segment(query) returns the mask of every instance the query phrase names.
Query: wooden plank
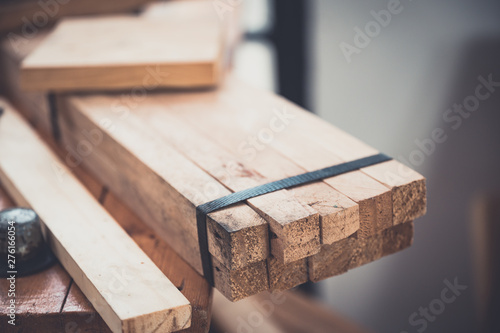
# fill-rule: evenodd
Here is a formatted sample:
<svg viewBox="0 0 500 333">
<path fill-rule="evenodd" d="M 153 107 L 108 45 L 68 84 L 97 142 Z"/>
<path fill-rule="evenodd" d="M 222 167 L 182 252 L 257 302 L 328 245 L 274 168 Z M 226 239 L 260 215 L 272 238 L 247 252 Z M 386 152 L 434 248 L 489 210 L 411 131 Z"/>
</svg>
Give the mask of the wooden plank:
<svg viewBox="0 0 500 333">
<path fill-rule="evenodd" d="M 125 121 L 137 124 L 144 124 L 145 128 L 152 130 L 156 129 L 157 137 L 163 137 L 165 144 L 171 146 L 196 164 L 229 189 L 235 192 L 268 183 L 273 180 L 265 177 L 257 165 L 247 166 L 245 162 L 222 148 L 181 121 L 166 110 L 156 98 L 150 104 L 148 98 L 141 103 L 141 110 L 132 110 Z M 271 252 L 275 258 L 284 263 L 291 263 L 319 252 L 320 244 L 320 232 L 319 217 L 317 213 L 301 204 L 297 198 L 288 191 L 282 190 L 247 200 L 250 206 L 262 215 L 269 223 L 273 236 L 271 240 Z M 280 167 L 273 163 L 274 168 Z"/>
<path fill-rule="evenodd" d="M 39 30 L 49 26 L 55 21 L 62 17 L 80 15 L 130 12 L 138 9 L 143 5 L 152 0 L 130 0 L 112 1 L 90 0 L 52 1 L 24 0 L 22 1 L 12 1 L 4 3 L 0 6 L 0 33 L 6 33 L 8 37 L 20 43 L 30 39 L 39 32 Z"/>
<path fill-rule="evenodd" d="M 231 193 L 227 189 L 177 152 L 167 146 L 150 131 L 127 127 L 132 124 L 122 121 L 120 114 L 109 113 L 104 118 L 100 116 L 100 110 L 94 102 L 86 106 L 85 98 L 71 97 L 63 101 L 60 123 L 64 146 L 71 147 L 74 154 L 94 175 L 114 192 L 119 194 L 125 202 L 184 258 L 202 274 L 195 217 L 195 206 Z M 268 243 L 267 224 L 261 217 L 245 204 L 241 204 L 209 214 L 207 219 L 208 231 L 219 231 L 210 236 L 209 240 L 219 239 L 208 244 L 211 255 L 238 253 L 238 258 L 216 257 L 219 262 L 241 261 L 249 263 L 265 260 L 269 254 Z M 83 133 L 95 133 L 99 136 L 98 145 L 91 144 L 91 149 L 87 152 L 80 149 L 90 141 Z M 235 242 L 227 244 L 224 240 Z M 115 171 L 119 165 L 120 172 Z M 218 247 L 222 250 L 213 250 Z M 217 228 L 214 224 L 222 226 Z M 227 251 L 232 248 L 237 250 Z"/>
<path fill-rule="evenodd" d="M 116 220 L 162 271 L 178 288 L 192 305 L 192 326 L 181 332 L 208 332 L 211 318 L 212 289 L 203 277 L 198 274 L 169 247 L 166 243 L 161 240 L 132 212 L 111 193 L 103 190 L 101 185 L 79 166 L 70 170 L 81 181 L 95 198 L 99 198 L 103 205 Z M 53 300 L 61 293 L 59 287 L 69 281 L 70 276 L 57 264 L 42 273 L 30 277 L 20 278 L 23 286 L 36 286 L 28 289 L 18 286 L 18 300 L 28 305 L 16 314 L 21 323 L 18 327 L 39 332 L 71 331 L 84 330 L 95 332 L 110 332 L 107 326 L 75 283 L 69 284 L 69 291 L 65 292 L 66 298 L 58 297 L 59 304 L 52 308 L 44 303 Z M 0 186 L 0 210 L 12 206 L 12 202 Z M 60 157 L 64 157 L 66 153 L 57 147 L 51 147 Z M 6 290 L 6 280 L 1 280 L 0 285 L 0 290 Z M 0 306 L 0 314 L 7 314 L 3 302 Z M 1 322 L 5 323 L 8 319 L 0 317 Z M 37 288 L 38 284 L 44 287 Z"/>
<path fill-rule="evenodd" d="M 40 273 L 17 279 L 17 315 L 17 326 L 25 330 L 40 332 L 75 331 L 110 332 L 110 330 L 75 283 L 71 283 L 69 275 L 58 264 Z M 104 201 L 103 205 L 153 261 L 178 288 L 191 303 L 193 312 L 192 323 L 191 327 L 180 332 L 208 332 L 211 318 L 211 311 L 212 289 L 204 279 L 199 275 L 165 243 L 157 238 L 149 228 L 141 221 L 112 194 L 108 193 Z M 0 186 L 0 210 L 13 206 L 12 202 Z M 7 321 L 7 303 L 0 303 L 0 329 Z M 79 169 L 74 170 L 80 170 L 78 178 L 87 185 L 94 182 L 88 175 Z M 8 289 L 6 280 L 0 280 L 0 292 Z M 1 299 L 8 300 L 7 295 Z"/>
<path fill-rule="evenodd" d="M 63 19 L 42 43 L 23 61 L 21 69 L 21 87 L 28 90 L 60 91 L 77 90 L 108 90 L 128 88 L 135 89 L 135 94 L 144 94 L 153 89 L 160 87 L 204 87 L 216 85 L 221 77 L 222 45 L 221 30 L 219 24 L 203 24 L 199 22 L 151 20 L 132 16 L 111 16 L 109 17 L 77 18 Z"/>
<path fill-rule="evenodd" d="M 270 112 L 266 116 L 267 124 L 250 130 L 253 116 L 248 117 L 248 113 L 256 113 L 253 109 L 245 109 L 247 115 L 240 113 L 235 117 L 236 110 L 241 108 L 236 105 L 231 105 L 227 103 L 228 98 L 217 98 L 219 91 L 215 92 L 203 92 L 189 98 L 195 97 L 201 102 L 190 107 L 185 106 L 187 99 L 183 100 L 166 96 L 158 96 L 157 98 L 167 102 L 169 111 L 177 116 L 181 117 L 191 125 L 230 151 L 235 156 L 240 156 L 245 163 L 262 175 L 272 180 L 276 180 L 304 173 L 308 170 L 297 165 L 271 149 L 265 148 L 249 158 L 245 158 L 245 149 L 243 145 L 253 139 L 257 139 L 254 135 L 263 129 L 268 130 L 269 122 L 276 118 L 272 109 L 265 109 Z M 323 182 L 318 182 L 296 187 L 291 191 L 300 202 L 310 206 L 312 210 L 318 212 L 321 222 L 321 243 L 327 243 L 342 239 L 356 232 L 360 227 L 360 212 L 358 204 L 338 191 Z M 229 81 L 227 85 L 233 85 Z"/>
<path fill-rule="evenodd" d="M 204 278 L 193 269 L 166 243 L 157 237 L 157 235 L 112 193 L 108 192 L 103 201 L 103 207 L 114 217 L 137 244 L 142 249 L 178 289 L 190 302 L 192 309 L 191 327 L 181 330 L 182 333 L 208 332 L 210 326 L 212 305 L 212 299 L 213 289 Z"/>
<path fill-rule="evenodd" d="M 78 284 L 113 332 L 153 331 L 160 327 L 166 330 L 175 331 L 190 325 L 191 309 L 188 301 L 139 248 L 76 179 L 68 172 L 62 177 L 54 172 L 53 165 L 60 164 L 57 158 L 41 141 L 23 120 L 2 100 L 2 105 L 5 109 L 0 122 L 0 152 L 3 157 L 0 163 L 0 178 L 2 182 L 17 203 L 29 206 L 36 210 L 43 222 L 44 235 L 56 255 Z M 165 290 L 161 295 L 156 290 Z M 77 241 L 82 240 L 84 244 Z"/>
<path fill-rule="evenodd" d="M 245 141 L 249 134 L 244 128 L 250 126 L 246 116 L 241 113 L 234 117 L 237 106 L 226 104 L 227 98 L 219 98 L 219 91 L 169 95 L 165 94 L 149 96 L 143 100 L 141 109 L 130 113 L 137 118 L 136 122 L 147 120 L 149 125 L 153 127 L 180 151 L 188 155 L 193 159 L 216 155 L 226 170 L 221 167 L 213 167 L 212 172 L 222 173 L 224 182 L 230 181 L 232 186 L 237 177 L 253 177 L 264 183 L 303 173 L 306 171 L 280 155 L 279 153 L 263 151 L 251 158 L 245 159 L 241 154 L 241 143 Z M 323 240 L 342 239 L 354 233 L 359 227 L 358 204 L 322 182 L 295 187 L 291 192 L 297 200 L 319 214 Z M 313 240 L 301 229 L 302 243 L 298 244 L 304 252 L 283 262 L 288 263 L 307 257 L 318 250 L 310 245 L 319 246 L 317 241 L 306 247 L 304 243 Z M 198 164 L 202 167 L 207 164 L 199 161 Z M 267 119 L 274 117 L 272 112 Z M 200 148 L 200 141 L 205 146 Z M 216 149 L 217 144 L 223 148 Z M 199 149 L 204 149 L 203 154 Z"/>
<path fill-rule="evenodd" d="M 376 260 L 388 255 L 398 252 L 408 247 L 412 244 L 413 236 L 413 222 L 407 222 L 384 230 L 376 234 L 366 238 L 360 238 L 355 235 L 348 238 L 332 244 L 323 246 L 321 252 L 308 258 L 309 278 L 311 282 L 317 282 L 330 277 L 344 273 L 351 269 L 358 267 Z"/>
<path fill-rule="evenodd" d="M 206 129 L 207 134 L 220 138 L 218 143 L 232 146 L 234 151 L 241 150 L 241 143 L 245 142 L 245 138 L 254 133 L 262 133 L 262 130 L 272 131 L 272 125 L 270 121 L 275 114 L 280 112 L 296 119 L 295 113 L 291 106 L 282 107 L 276 102 L 281 100 L 268 93 L 258 91 L 231 78 L 223 87 L 223 91 L 200 93 L 206 99 L 210 99 L 209 95 L 220 96 L 224 98 L 211 98 L 213 102 L 209 105 L 205 104 L 197 110 L 184 110 L 176 112 L 201 130 Z M 370 177 L 360 171 L 355 171 L 335 177 L 324 179 L 326 183 L 359 205 L 359 237 L 366 237 L 393 225 L 392 220 L 392 200 L 391 191 L 384 185 Z M 289 159 L 289 163 L 295 163 L 302 172 L 313 171 L 344 162 L 330 151 L 324 149 L 320 146 L 308 139 L 316 135 L 315 128 L 302 126 L 299 131 L 295 124 L 301 121 L 289 120 L 289 126 L 283 127 L 268 140 L 267 144 L 272 152 L 260 151 L 257 156 L 263 155 L 272 156 L 281 154 Z M 324 244 L 330 244 L 351 234 L 357 230 L 346 225 L 349 234 L 338 233 L 339 225 L 325 222 L 324 224 L 328 231 L 323 231 L 322 240 Z M 174 108 L 183 102 L 177 98 L 164 99 L 168 104 L 169 110 L 175 112 Z M 321 206 L 331 209 L 334 205 L 321 199 Z M 336 198 L 335 205 L 344 207 L 345 203 Z M 273 167 L 275 168 L 277 158 L 273 157 Z M 264 164 L 263 159 L 259 159 L 259 164 Z M 244 149 L 249 149 L 251 145 L 246 145 Z M 227 136 L 231 136 L 231 140 L 226 140 Z M 175 100 L 177 104 L 172 103 L 171 99 Z M 253 116 L 247 116 L 250 111 Z M 277 152 L 272 154 L 273 148 Z"/>
<path fill-rule="evenodd" d="M 234 124 L 232 120 L 227 120 L 230 116 L 239 121 L 241 126 L 254 133 L 271 128 L 270 120 L 274 111 L 278 110 L 287 115 L 286 126 L 281 130 L 276 131 L 267 144 L 302 165 L 307 165 L 309 170 L 324 165 L 333 164 L 365 157 L 379 153 L 375 149 L 279 96 L 256 88 L 229 77 L 220 91 L 205 94 L 205 115 L 209 114 L 214 125 Z M 379 231 L 390 226 L 413 220 L 425 214 L 426 210 L 426 199 L 425 178 L 421 175 L 400 163 L 394 160 L 361 169 L 361 173 L 357 172 L 330 179 L 327 181 L 348 196 L 356 200 L 368 200 L 368 208 L 361 213 L 361 220 L 368 218 L 371 221 L 367 228 L 360 226 L 361 230 L 368 230 L 367 234 Z M 391 190 L 392 202 L 392 224 L 387 223 L 387 193 L 378 185 L 362 174 L 368 175 Z M 260 155 L 267 152 L 267 147 L 262 153 L 257 146 L 252 149 Z M 181 114 L 189 117 L 189 110 L 184 110 Z M 223 130 L 230 130 L 228 125 Z M 220 107 L 225 103 L 227 108 Z M 376 200 L 370 199 L 371 194 Z M 248 145 L 245 149 L 253 148 Z M 201 123 L 199 117 L 196 122 Z M 376 217 L 375 222 L 372 217 Z"/>
<path fill-rule="evenodd" d="M 267 94 L 263 91 L 256 91 L 261 101 L 267 105 L 266 99 L 273 100 L 270 105 L 276 107 L 287 107 L 291 113 L 297 117 L 290 127 L 290 132 L 297 131 L 301 133 L 316 133 L 303 138 L 311 145 L 316 145 L 329 152 L 342 161 L 348 161 L 380 153 L 365 143 L 334 126 L 326 122 L 282 98 Z M 425 178 L 410 168 L 395 160 L 360 169 L 361 171 L 391 189 L 392 197 L 393 225 L 404 223 L 422 216 L 426 213 L 426 193 Z M 245 85 L 245 89 L 256 89 Z M 247 93 L 247 97 L 251 98 L 251 94 Z"/>
</svg>

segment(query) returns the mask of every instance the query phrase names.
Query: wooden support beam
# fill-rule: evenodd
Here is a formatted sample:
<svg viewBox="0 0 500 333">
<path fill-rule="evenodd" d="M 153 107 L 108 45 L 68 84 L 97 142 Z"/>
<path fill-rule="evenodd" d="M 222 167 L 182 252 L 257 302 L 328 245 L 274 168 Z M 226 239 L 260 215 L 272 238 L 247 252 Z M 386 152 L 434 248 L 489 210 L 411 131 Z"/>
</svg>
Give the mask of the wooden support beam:
<svg viewBox="0 0 500 333">
<path fill-rule="evenodd" d="M 53 251 L 61 262 L 113 332 L 134 332 L 138 330 L 152 332 L 159 328 L 169 331 L 176 331 L 191 326 L 191 307 L 188 301 L 131 239 L 126 233 L 62 164 L 20 116 L 16 114 L 4 100 L 0 100 L 0 104 L 4 111 L 0 119 L 0 180 L 17 204 L 31 207 L 38 213 L 43 223 L 43 232 Z"/>
</svg>

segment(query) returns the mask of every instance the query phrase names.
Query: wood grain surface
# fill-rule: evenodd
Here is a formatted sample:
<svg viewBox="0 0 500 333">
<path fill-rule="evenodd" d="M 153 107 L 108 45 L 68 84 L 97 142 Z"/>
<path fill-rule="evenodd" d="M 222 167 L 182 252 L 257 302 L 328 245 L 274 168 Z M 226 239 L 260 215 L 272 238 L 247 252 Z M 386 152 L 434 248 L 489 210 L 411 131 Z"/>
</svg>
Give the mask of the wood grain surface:
<svg viewBox="0 0 500 333">
<path fill-rule="evenodd" d="M 61 91 L 74 90 L 92 90 L 141 89 L 146 91 L 162 87 L 203 87 L 212 86 L 219 82 L 221 63 L 223 54 L 222 43 L 222 32 L 217 20 L 213 24 L 203 21 L 190 22 L 182 20 L 170 21 L 147 19 L 139 16 L 118 16 L 63 19 L 40 45 L 23 61 L 21 69 L 21 86 L 27 90 Z"/>
</svg>

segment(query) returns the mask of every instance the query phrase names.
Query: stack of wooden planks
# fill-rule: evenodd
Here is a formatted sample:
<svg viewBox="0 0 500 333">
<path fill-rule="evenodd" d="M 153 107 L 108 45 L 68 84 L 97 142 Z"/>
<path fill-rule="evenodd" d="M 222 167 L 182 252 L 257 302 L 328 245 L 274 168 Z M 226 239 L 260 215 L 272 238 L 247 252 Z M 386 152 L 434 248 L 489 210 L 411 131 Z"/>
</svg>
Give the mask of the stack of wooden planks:
<svg viewBox="0 0 500 333">
<path fill-rule="evenodd" d="M 217 91 L 149 94 L 136 109 L 120 104 L 120 95 L 106 94 L 61 97 L 58 104 L 61 144 L 69 149 L 67 162 L 81 163 L 121 198 L 202 274 L 195 215 L 196 206 L 234 192 L 276 180 L 373 154 L 375 150 L 296 106 L 270 93 L 256 90 L 232 78 L 228 78 Z M 410 245 L 413 231 L 411 222 L 425 212 L 425 186 L 423 177 L 394 160 L 322 181 L 264 195 L 210 214 L 207 221 L 209 249 L 215 269 L 215 287 L 231 300 L 238 300 L 265 290 L 284 290 L 308 281 L 317 281 L 343 272 Z M 120 105 L 119 113 L 110 105 Z M 273 137 L 269 140 L 262 133 Z"/>
<path fill-rule="evenodd" d="M 84 167 L 126 204 L 199 273 L 203 274 L 196 219 L 196 207 L 225 195 L 277 180 L 376 154 L 376 150 L 330 124 L 278 96 L 246 85 L 230 75 L 215 90 L 165 91 L 146 89 L 139 96 L 135 90 L 139 75 L 120 82 L 115 74 L 128 75 L 127 66 L 122 67 L 104 80 L 96 71 L 103 67 L 85 62 L 58 42 L 71 37 L 65 34 L 61 24 L 38 48 L 30 41 L 25 53 L 11 52 L 9 42 L 2 43 L 2 60 L 22 68 L 21 73 L 14 69 L 6 79 L 9 96 L 22 113 L 46 133 L 55 132 L 58 144 L 67 151 L 64 161 L 70 168 Z M 319 181 L 260 196 L 209 214 L 207 218 L 207 239 L 216 288 L 229 300 L 237 301 L 265 290 L 285 290 L 309 281 L 315 282 L 344 272 L 405 248 L 412 244 L 413 220 L 424 214 L 426 207 L 425 178 L 397 161 L 389 161 Z M 67 90 L 87 90 L 93 88 L 129 88 L 126 92 L 67 93 Z M 180 79 L 164 86 L 187 86 L 182 75 Z M 44 112 L 36 104 L 26 102 L 36 97 L 43 101 Z M 49 101 L 46 91 L 65 91 Z M 50 103 L 58 116 L 50 122 Z M 21 87 L 42 90 L 38 93 L 26 93 Z M 102 57 L 91 60 L 102 65 Z M 86 67 L 93 74 L 86 77 Z M 108 65 L 115 60 L 105 59 Z"/>
</svg>

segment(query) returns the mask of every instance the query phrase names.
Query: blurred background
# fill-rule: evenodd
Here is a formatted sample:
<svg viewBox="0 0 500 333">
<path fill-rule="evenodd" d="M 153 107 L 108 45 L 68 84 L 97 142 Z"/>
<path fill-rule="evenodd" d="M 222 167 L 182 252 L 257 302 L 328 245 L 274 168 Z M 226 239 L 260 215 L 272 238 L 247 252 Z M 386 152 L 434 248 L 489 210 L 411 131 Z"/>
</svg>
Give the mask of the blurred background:
<svg viewBox="0 0 500 333">
<path fill-rule="evenodd" d="M 494 199 L 500 188 L 500 86 L 483 100 L 476 98 L 476 87 L 486 80 L 500 82 L 500 2 L 483 0 L 403 0 L 399 1 L 373 0 L 342 1 L 338 0 L 278 1 L 253 0 L 243 2 L 244 42 L 237 50 L 234 65 L 239 76 L 259 86 L 274 90 L 380 150 L 398 159 L 427 177 L 428 214 L 416 222 L 414 245 L 407 250 L 306 288 L 339 312 L 369 329 L 378 332 L 477 332 L 482 321 L 484 331 L 499 332 L 498 324 L 484 322 L 500 313 L 494 284 L 498 281 L 498 254 L 495 260 L 488 238 L 495 239 L 493 227 L 487 228 L 489 222 L 499 226 L 498 215 L 492 213 L 500 203 Z M 433 303 L 447 286 L 446 281 L 464 286 L 458 297 L 424 325 L 410 322 L 410 316 Z M 432 138 L 435 131 L 442 134 L 437 142 Z"/>
</svg>

